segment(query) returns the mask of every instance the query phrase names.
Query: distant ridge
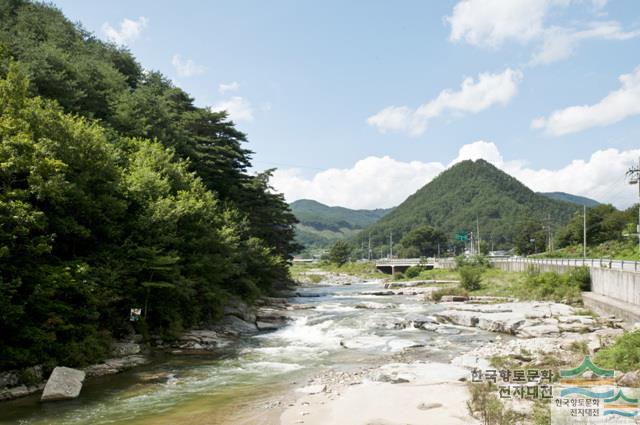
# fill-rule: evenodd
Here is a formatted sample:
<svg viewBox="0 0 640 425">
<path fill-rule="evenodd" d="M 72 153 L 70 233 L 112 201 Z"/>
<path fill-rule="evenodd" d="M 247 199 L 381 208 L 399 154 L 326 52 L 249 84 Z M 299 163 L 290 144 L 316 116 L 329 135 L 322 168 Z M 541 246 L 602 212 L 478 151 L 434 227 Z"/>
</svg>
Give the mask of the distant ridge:
<svg viewBox="0 0 640 425">
<path fill-rule="evenodd" d="M 481 238 L 489 243 L 493 242 L 495 248 L 511 246 L 518 228 L 525 221 L 539 222 L 541 227 L 550 220 L 553 226 L 564 225 L 578 209 L 578 205 L 562 200 L 553 199 L 534 192 L 516 179 L 483 160 L 472 161 L 468 160 L 454 165 L 417 191 L 391 212 L 364 230 L 363 235 L 371 235 L 376 246 L 386 245 L 392 231 L 394 241 L 399 241 L 402 235 L 421 224 L 428 224 L 444 232 L 449 240 L 453 241 L 456 231 L 476 231 L 476 216 L 479 223 Z"/>
<path fill-rule="evenodd" d="M 582 206 L 593 207 L 601 204 L 598 201 L 585 197 L 571 194 L 563 192 L 537 192 L 541 195 L 553 199 L 573 203 Z"/>
<path fill-rule="evenodd" d="M 296 235 L 297 241 L 307 248 L 325 248 L 337 240 L 353 236 L 367 226 L 372 224 L 388 213 L 392 209 L 357 210 L 341 207 L 331 207 L 313 200 L 303 199 L 291 203 L 290 208 L 300 223 L 296 227 Z"/>
</svg>

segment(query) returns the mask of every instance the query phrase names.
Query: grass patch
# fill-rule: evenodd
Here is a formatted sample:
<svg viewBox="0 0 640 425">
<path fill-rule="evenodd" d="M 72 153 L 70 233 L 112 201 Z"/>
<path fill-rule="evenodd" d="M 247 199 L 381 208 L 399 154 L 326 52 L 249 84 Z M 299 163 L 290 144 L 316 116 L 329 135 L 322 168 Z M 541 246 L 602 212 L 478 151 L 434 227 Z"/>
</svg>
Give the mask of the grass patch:
<svg viewBox="0 0 640 425">
<path fill-rule="evenodd" d="M 594 361 L 599 367 L 618 370 L 624 372 L 632 371 L 640 369 L 640 331 L 636 331 L 627 333 L 618 338 L 616 342 L 612 345 L 599 350 L 596 354 Z"/>
<path fill-rule="evenodd" d="M 481 420 L 484 425 L 512 425 L 520 423 L 524 420 L 525 416 L 510 409 L 506 408 L 496 393 L 496 386 L 489 382 L 478 384 L 469 384 L 469 389 L 471 397 L 467 404 L 468 409 L 471 415 Z"/>
<path fill-rule="evenodd" d="M 588 285 L 588 275 L 581 268 L 577 268 L 568 273 L 562 274 L 551 272 L 540 273 L 533 271 L 523 273 L 505 272 L 495 268 L 484 270 L 482 277 L 482 283 L 479 289 L 471 291 L 471 295 L 485 295 L 492 296 L 513 297 L 523 300 L 542 300 L 578 304 L 582 301 L 581 293 L 584 287 Z"/>
</svg>

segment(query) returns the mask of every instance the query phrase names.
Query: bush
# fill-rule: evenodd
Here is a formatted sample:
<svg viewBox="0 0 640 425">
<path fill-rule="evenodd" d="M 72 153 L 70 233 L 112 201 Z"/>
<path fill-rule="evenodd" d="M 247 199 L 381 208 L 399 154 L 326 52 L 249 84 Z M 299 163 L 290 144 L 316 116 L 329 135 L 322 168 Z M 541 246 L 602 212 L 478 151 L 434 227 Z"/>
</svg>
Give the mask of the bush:
<svg viewBox="0 0 640 425">
<path fill-rule="evenodd" d="M 422 267 L 416 266 L 412 266 L 407 269 L 404 274 L 407 278 L 411 278 L 411 279 L 415 278 L 419 276 L 422 270 Z"/>
<path fill-rule="evenodd" d="M 591 291 L 591 277 L 589 268 L 585 266 L 581 266 L 583 267 L 579 267 L 572 269 L 569 273 L 569 278 L 570 280 L 578 283 L 582 291 Z"/>
<path fill-rule="evenodd" d="M 467 256 L 461 255 L 455 258 L 456 266 L 457 270 L 466 266 L 473 266 L 478 267 L 483 269 L 490 268 L 491 264 L 485 256 L 481 255 Z"/>
<path fill-rule="evenodd" d="M 548 272 L 540 273 L 536 272 L 534 273 L 528 273 L 522 286 L 518 290 L 518 296 L 525 299 L 545 300 L 570 303 L 577 303 L 581 302 L 581 283 L 573 278 L 571 273 L 559 274 L 555 272 Z"/>
<path fill-rule="evenodd" d="M 478 266 L 466 265 L 459 269 L 461 284 L 462 288 L 471 291 L 480 289 L 481 286 L 483 269 Z"/>
<path fill-rule="evenodd" d="M 443 296 L 453 295 L 458 296 L 468 296 L 468 291 L 463 288 L 458 286 L 454 287 L 447 287 L 439 289 L 435 291 L 431 292 L 430 297 L 433 301 L 439 302 Z"/>
<path fill-rule="evenodd" d="M 634 331 L 636 332 L 626 333 L 617 340 L 616 343 L 597 352 L 594 361 L 598 366 L 603 368 L 619 370 L 624 372 L 636 370 L 640 369 L 640 331 Z"/>
</svg>

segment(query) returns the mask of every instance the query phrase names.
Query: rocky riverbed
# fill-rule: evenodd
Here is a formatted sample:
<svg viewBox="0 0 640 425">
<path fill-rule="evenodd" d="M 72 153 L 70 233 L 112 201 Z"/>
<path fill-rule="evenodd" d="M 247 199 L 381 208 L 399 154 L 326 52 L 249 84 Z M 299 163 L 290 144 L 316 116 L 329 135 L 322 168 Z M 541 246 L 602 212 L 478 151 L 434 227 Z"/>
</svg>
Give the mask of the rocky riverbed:
<svg viewBox="0 0 640 425">
<path fill-rule="evenodd" d="M 555 356 L 574 355 L 572 342 L 582 340 L 592 353 L 621 333 L 620 322 L 612 318 L 593 317 L 568 305 L 544 302 L 521 303 L 506 299 L 478 298 L 463 302 L 430 303 L 428 294 L 440 285 L 386 285 L 382 280 L 368 281 L 342 277 L 299 286 L 286 297 L 263 299 L 257 308 L 250 309 L 241 304 L 229 304 L 222 322 L 214 326 L 189 331 L 176 341 L 166 342 L 156 338 L 155 344 L 163 355 L 155 358 L 138 349 L 132 340 L 113 347 L 120 354 L 107 362 L 86 369 L 87 381 L 77 400 L 41 407 L 35 397 L 4 403 L 0 423 L 49 424 L 166 424 L 367 424 L 478 423 L 466 407 L 471 369 L 485 367 L 495 358 L 501 356 L 530 364 L 544 361 L 550 352 Z M 134 364 L 143 359 L 151 362 L 122 372 L 119 362 Z M 96 376 L 119 371 L 117 375 Z"/>
</svg>

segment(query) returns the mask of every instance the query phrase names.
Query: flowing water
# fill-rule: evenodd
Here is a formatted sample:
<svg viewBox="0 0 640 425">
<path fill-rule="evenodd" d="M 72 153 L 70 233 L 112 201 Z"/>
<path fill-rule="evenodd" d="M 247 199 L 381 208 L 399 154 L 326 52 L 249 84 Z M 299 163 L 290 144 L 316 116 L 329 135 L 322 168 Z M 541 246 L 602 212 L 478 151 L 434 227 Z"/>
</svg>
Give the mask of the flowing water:
<svg viewBox="0 0 640 425">
<path fill-rule="evenodd" d="M 305 304 L 305 308 L 291 311 L 292 320 L 289 325 L 276 331 L 243 338 L 231 346 L 207 355 L 158 355 L 151 364 L 121 374 L 91 379 L 86 383 L 79 398 L 69 402 L 39 403 L 40 394 L 0 404 L 0 424 L 236 424 L 277 423 L 277 409 L 269 409 L 269 403 L 290 392 L 292 388 L 305 385 L 309 377 L 329 368 L 346 370 L 379 365 L 402 353 L 423 360 L 444 361 L 491 338 L 489 334 L 473 329 L 440 327 L 438 332 L 416 329 L 410 326 L 404 329 L 396 329 L 393 325 L 411 314 L 432 314 L 442 307 L 423 302 L 421 296 L 374 296 L 361 293 L 381 289 L 379 282 L 363 282 L 346 286 L 317 286 L 299 289 L 301 297 L 293 298 L 292 303 Z"/>
</svg>

